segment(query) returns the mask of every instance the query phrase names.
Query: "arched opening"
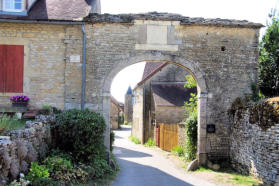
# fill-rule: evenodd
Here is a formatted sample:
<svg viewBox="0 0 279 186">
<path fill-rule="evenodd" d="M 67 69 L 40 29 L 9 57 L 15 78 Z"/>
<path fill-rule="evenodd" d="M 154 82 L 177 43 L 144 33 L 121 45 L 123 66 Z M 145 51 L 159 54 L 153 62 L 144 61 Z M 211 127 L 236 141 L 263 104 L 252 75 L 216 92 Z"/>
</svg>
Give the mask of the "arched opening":
<svg viewBox="0 0 279 186">
<path fill-rule="evenodd" d="M 147 61 L 153 63 L 165 63 L 174 65 L 178 66 L 188 72 L 188 74 L 192 75 L 197 83 L 198 111 L 198 148 L 197 157 L 200 164 L 205 164 L 207 156 L 206 141 L 206 119 L 207 97 L 207 88 L 206 83 L 204 77 L 203 79 L 204 73 L 200 69 L 195 63 L 178 57 L 160 55 L 159 57 L 151 53 L 151 54 L 142 55 L 128 58 L 128 59 L 113 63 L 115 64 L 106 77 L 103 84 L 102 94 L 103 104 L 102 111 L 106 121 L 109 125 L 107 125 L 107 129 L 105 137 L 105 143 L 108 147 L 110 142 L 109 137 L 110 129 L 110 89 L 112 81 L 115 76 L 119 72 L 124 68 L 130 65 L 144 61 Z M 171 60 L 167 60 L 161 59 L 165 57 L 167 59 L 173 59 Z"/>
</svg>

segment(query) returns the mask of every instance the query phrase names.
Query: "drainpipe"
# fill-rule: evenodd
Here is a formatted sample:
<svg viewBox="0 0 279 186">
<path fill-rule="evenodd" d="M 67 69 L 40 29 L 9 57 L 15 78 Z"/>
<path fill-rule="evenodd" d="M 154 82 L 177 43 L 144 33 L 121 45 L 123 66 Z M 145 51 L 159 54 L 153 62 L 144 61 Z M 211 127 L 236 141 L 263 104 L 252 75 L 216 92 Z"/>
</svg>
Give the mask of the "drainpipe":
<svg viewBox="0 0 279 186">
<path fill-rule="evenodd" d="M 85 81 L 86 75 L 85 77 L 86 69 L 86 36 L 84 24 L 81 25 L 83 36 L 83 44 L 82 61 L 82 79 L 81 96 L 81 109 L 84 109 L 85 105 Z"/>
</svg>

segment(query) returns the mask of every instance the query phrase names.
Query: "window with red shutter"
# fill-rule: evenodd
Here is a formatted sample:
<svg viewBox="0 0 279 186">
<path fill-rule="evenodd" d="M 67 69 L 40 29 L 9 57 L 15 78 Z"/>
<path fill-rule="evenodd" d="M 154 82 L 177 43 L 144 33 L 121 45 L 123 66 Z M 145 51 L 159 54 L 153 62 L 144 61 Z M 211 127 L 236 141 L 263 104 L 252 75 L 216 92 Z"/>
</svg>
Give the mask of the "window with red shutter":
<svg viewBox="0 0 279 186">
<path fill-rule="evenodd" d="M 0 92 L 13 93 L 22 93 L 23 91 L 23 82 L 24 62 L 24 46 L 20 45 L 0 45 L 0 60 L 1 58 L 0 65 Z"/>
</svg>

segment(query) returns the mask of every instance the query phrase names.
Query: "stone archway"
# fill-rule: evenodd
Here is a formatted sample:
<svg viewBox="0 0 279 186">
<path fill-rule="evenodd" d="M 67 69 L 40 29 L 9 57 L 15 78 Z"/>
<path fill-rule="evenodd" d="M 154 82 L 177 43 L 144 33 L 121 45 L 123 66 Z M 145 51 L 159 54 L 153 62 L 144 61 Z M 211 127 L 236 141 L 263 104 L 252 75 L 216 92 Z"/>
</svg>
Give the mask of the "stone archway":
<svg viewBox="0 0 279 186">
<path fill-rule="evenodd" d="M 109 113 L 110 107 L 110 89 L 112 81 L 116 74 L 126 67 L 136 63 L 144 61 L 153 62 L 165 62 L 179 66 L 184 69 L 190 74 L 194 77 L 197 83 L 198 95 L 198 152 L 197 156 L 200 164 L 205 164 L 207 151 L 206 150 L 206 123 L 207 125 L 206 119 L 207 101 L 208 89 L 206 85 L 206 82 L 204 78 L 204 74 L 201 70 L 196 64 L 196 63 L 180 57 L 176 57 L 168 55 L 157 55 L 152 52 L 147 53 L 127 58 L 126 60 L 116 61 L 115 64 L 104 80 L 102 92 L 103 98 L 103 108 L 102 112 L 108 125 L 107 126 L 105 138 L 105 143 L 108 147 L 110 141 L 109 136 L 110 127 L 109 123 L 110 115 L 109 117 L 110 111 Z"/>
<path fill-rule="evenodd" d="M 123 68 L 138 62 L 146 61 L 161 62 L 168 62 L 178 65 L 187 70 L 194 76 L 198 84 L 199 100 L 199 138 L 198 151 L 200 164 L 204 164 L 207 156 L 212 160 L 229 157 L 229 134 L 230 122 L 227 113 L 227 111 L 235 98 L 251 92 L 250 86 L 251 80 L 257 78 L 258 36 L 261 25 L 243 21 L 215 19 L 197 19 L 171 15 L 151 13 L 152 14 L 126 15 L 92 15 L 86 19 L 85 26 L 85 31 L 87 36 L 86 55 L 86 86 L 85 107 L 102 113 L 108 122 L 109 110 L 110 84 L 115 75 Z M 214 132 L 207 133 L 206 128 L 208 124 L 215 126 Z M 106 145 L 109 145 L 108 125 L 106 135 Z M 71 100 L 70 96 L 66 95 L 66 100 Z M 66 78 L 76 79 L 75 75 Z M 70 85 L 66 88 L 77 88 Z"/>
</svg>

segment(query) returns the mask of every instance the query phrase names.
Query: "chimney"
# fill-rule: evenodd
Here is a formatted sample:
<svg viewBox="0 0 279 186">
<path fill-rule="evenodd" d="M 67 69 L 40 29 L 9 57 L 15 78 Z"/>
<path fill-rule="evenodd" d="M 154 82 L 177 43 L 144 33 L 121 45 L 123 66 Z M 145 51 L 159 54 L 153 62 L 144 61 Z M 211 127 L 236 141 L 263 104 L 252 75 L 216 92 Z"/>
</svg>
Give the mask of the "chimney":
<svg viewBox="0 0 279 186">
<path fill-rule="evenodd" d="M 91 3 L 91 8 L 90 13 L 96 13 L 101 14 L 101 5 L 100 0 L 92 0 Z"/>
</svg>

